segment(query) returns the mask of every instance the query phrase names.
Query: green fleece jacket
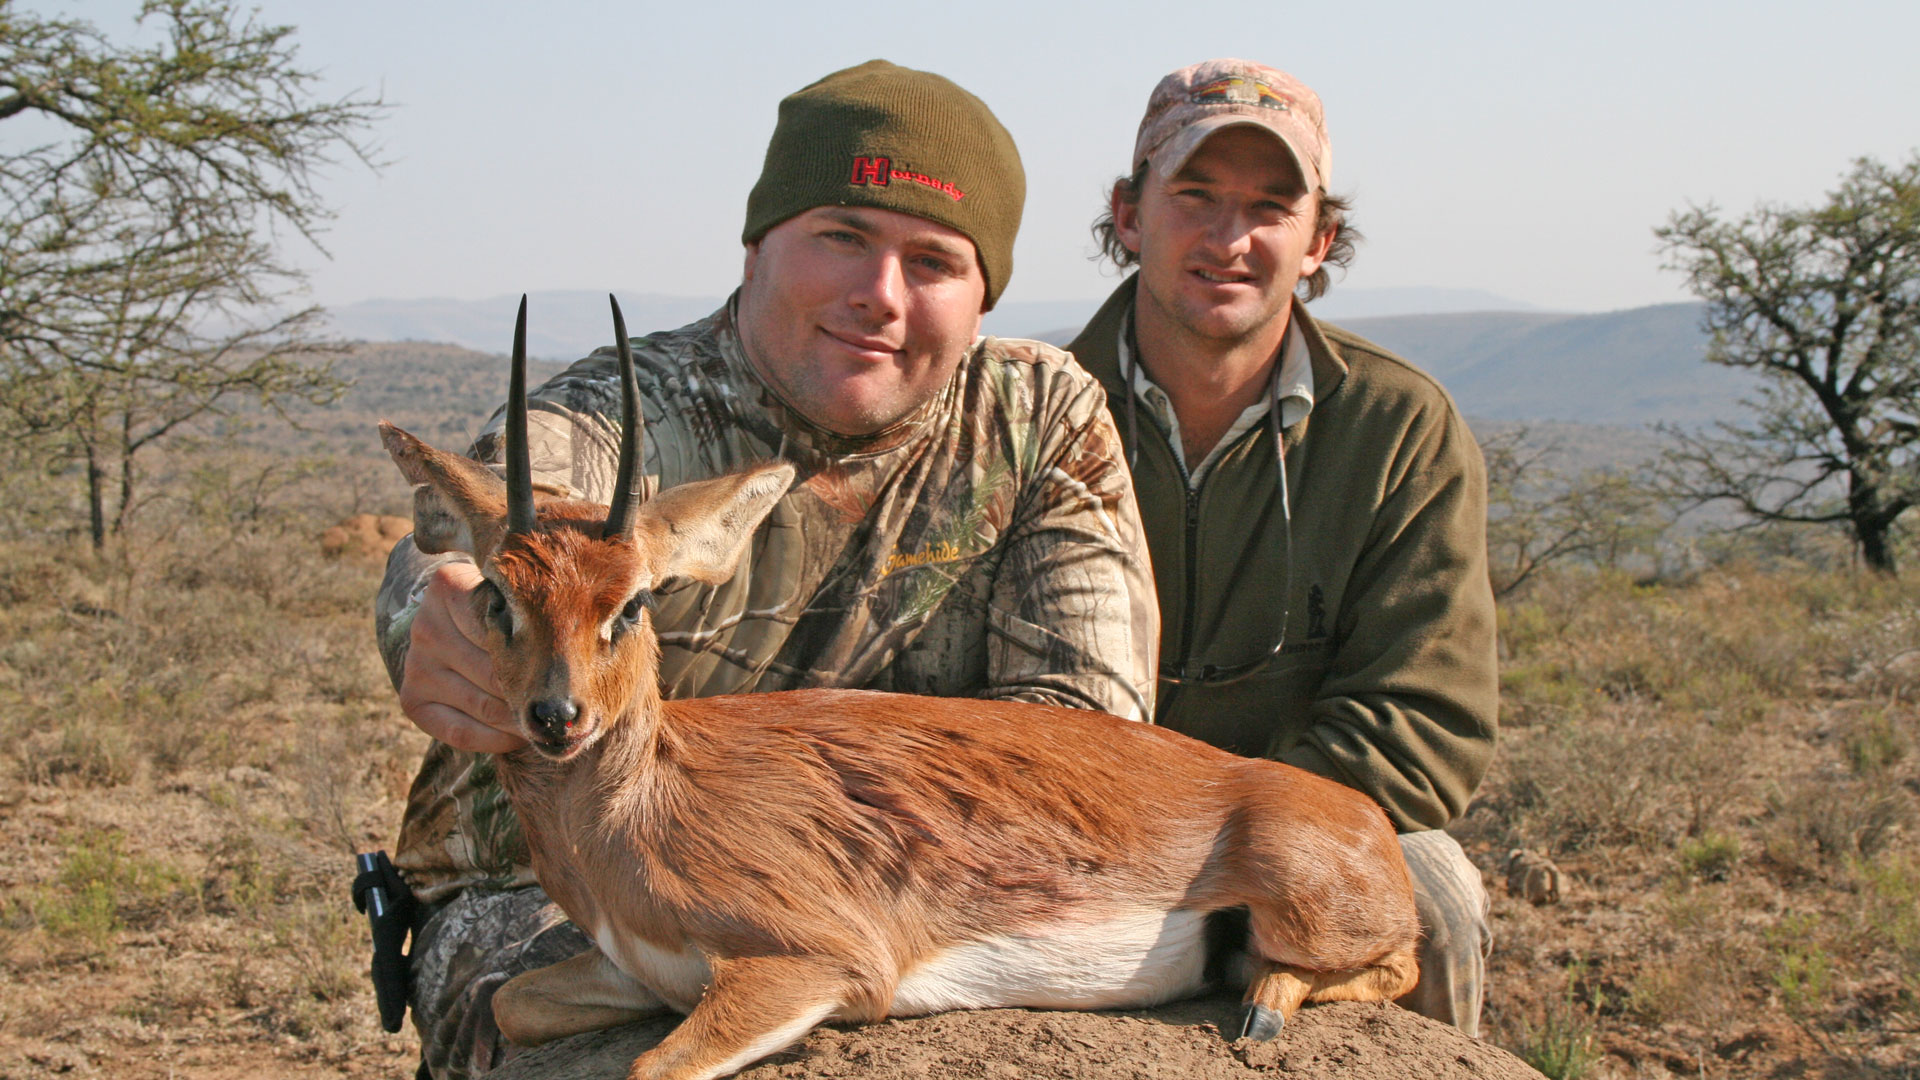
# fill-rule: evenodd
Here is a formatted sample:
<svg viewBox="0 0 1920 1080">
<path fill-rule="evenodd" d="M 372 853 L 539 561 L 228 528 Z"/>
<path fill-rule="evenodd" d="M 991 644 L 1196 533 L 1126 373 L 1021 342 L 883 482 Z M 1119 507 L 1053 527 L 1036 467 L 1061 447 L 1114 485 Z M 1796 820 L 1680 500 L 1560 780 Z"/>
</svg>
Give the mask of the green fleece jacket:
<svg viewBox="0 0 1920 1080">
<path fill-rule="evenodd" d="M 1272 434 L 1265 423 L 1238 437 L 1189 495 L 1168 436 L 1144 406 L 1129 432 L 1126 382 L 1118 358 L 1137 279 L 1128 279 L 1069 348 L 1103 384 L 1123 439 L 1139 441 L 1134 477 L 1157 585 L 1162 625 L 1161 672 L 1241 667 L 1272 649 L 1283 604 L 1288 613 L 1283 652 L 1238 682 L 1206 685 L 1160 683 L 1156 722 L 1237 753 L 1280 759 L 1347 784 L 1376 798 L 1403 833 L 1442 827 L 1463 812 L 1492 757 L 1498 704 L 1494 605 L 1487 576 L 1485 472 L 1479 448 L 1448 395 L 1431 377 L 1360 337 L 1314 321 L 1297 301 L 1292 308 L 1310 350 L 1315 402 L 1309 415 L 1282 432 L 1292 509 L 1292 553 L 1289 571 Z"/>
</svg>

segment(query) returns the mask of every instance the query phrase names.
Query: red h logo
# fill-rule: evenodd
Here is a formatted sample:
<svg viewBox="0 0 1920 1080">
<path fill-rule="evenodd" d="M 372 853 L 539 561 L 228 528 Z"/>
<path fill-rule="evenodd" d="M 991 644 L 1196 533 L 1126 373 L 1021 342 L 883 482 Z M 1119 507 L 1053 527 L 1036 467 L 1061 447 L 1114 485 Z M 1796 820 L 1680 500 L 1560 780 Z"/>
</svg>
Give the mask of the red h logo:
<svg viewBox="0 0 1920 1080">
<path fill-rule="evenodd" d="M 890 176 L 890 159 L 885 157 L 854 156 L 850 183 L 855 185 L 872 184 L 885 186 L 889 184 Z"/>
</svg>

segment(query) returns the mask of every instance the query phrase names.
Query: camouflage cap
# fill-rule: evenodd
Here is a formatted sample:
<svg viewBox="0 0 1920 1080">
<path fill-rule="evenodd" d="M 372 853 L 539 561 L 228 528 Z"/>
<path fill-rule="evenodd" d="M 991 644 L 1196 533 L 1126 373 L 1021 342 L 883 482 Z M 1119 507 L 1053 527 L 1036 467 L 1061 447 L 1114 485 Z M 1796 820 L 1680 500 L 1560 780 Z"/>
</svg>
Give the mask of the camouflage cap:
<svg viewBox="0 0 1920 1080">
<path fill-rule="evenodd" d="M 1131 167 L 1136 170 L 1150 158 L 1161 176 L 1177 172 L 1206 137 L 1222 129 L 1238 125 L 1258 126 L 1275 134 L 1294 159 L 1310 189 L 1326 192 L 1330 183 L 1331 150 L 1320 99 L 1311 89 L 1284 72 L 1246 60 L 1226 58 L 1205 61 L 1170 73 L 1155 86 L 1139 129 Z"/>
</svg>

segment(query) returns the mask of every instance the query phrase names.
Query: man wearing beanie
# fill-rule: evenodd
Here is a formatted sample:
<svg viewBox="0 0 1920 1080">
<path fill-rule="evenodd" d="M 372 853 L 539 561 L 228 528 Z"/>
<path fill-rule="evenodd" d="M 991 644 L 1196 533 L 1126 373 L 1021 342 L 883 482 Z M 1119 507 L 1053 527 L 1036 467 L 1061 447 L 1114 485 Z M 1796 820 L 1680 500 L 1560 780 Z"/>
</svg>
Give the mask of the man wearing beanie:
<svg viewBox="0 0 1920 1080">
<path fill-rule="evenodd" d="M 636 339 L 649 493 L 779 457 L 797 465 L 800 479 L 758 532 L 731 582 L 657 590 L 662 691 L 671 698 L 829 686 L 1032 701 L 1151 716 L 1157 613 L 1138 515 L 1102 389 L 1060 351 L 1035 342 L 977 338 L 980 317 L 1005 289 L 1024 196 L 1024 173 L 1010 137 L 980 100 L 941 77 L 875 61 L 828 76 L 786 98 L 746 215 L 744 282 L 725 306 L 704 321 Z M 427 913 L 415 937 L 412 1003 L 427 1073 L 440 1079 L 482 1074 L 512 1054 L 492 1021 L 491 996 L 507 978 L 593 947 L 534 886 L 519 828 L 494 778 L 491 755 L 523 746 L 497 695 L 467 599 L 479 576 L 469 562 L 423 555 L 407 539 L 395 547 L 376 607 L 380 646 L 408 717 L 436 738 L 412 787 L 395 858 Z M 604 347 L 531 394 L 530 445 L 535 481 L 553 491 L 605 501 L 613 490 L 621 408 L 614 350 Z M 472 448 L 481 461 L 501 461 L 498 414 Z"/>
<path fill-rule="evenodd" d="M 1330 194 L 1331 149 L 1318 96 L 1287 73 L 1229 58 L 1174 71 L 1153 90 L 1130 163 L 1094 232 L 1116 264 L 1135 268 L 1069 349 L 1104 385 L 1125 442 L 1150 546 L 1163 627 L 1156 721 L 1236 753 L 1280 759 L 1368 793 L 1401 831 L 1424 931 L 1420 985 L 1400 1003 L 1476 1035 L 1490 935 L 1480 874 L 1442 828 L 1463 813 L 1493 753 L 1497 705 L 1493 602 L 1487 576 L 1485 475 L 1478 448 L 1450 399 L 1433 379 L 1372 343 L 1311 317 L 1304 303 L 1326 290 L 1329 263 L 1343 266 L 1353 251 L 1343 201 Z"/>
</svg>

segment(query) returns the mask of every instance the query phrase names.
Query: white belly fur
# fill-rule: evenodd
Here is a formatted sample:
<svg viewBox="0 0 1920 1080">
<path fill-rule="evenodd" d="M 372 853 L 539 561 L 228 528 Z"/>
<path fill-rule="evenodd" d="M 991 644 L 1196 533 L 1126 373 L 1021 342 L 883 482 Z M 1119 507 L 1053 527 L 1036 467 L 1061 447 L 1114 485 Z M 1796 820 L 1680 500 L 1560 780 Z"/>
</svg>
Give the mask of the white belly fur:
<svg viewBox="0 0 1920 1080">
<path fill-rule="evenodd" d="M 661 949 L 636 936 L 616 934 L 611 926 L 603 924 L 595 929 L 594 939 L 599 948 L 616 966 L 651 990 L 670 1007 L 683 1014 L 691 1011 L 704 993 L 711 980 L 711 969 L 704 956 L 693 950 L 669 951 Z"/>
<path fill-rule="evenodd" d="M 1032 934 L 992 936 L 938 953 L 903 976 L 888 1011 L 891 1016 L 911 1016 L 958 1009 L 1024 1007 L 1090 1010 L 1151 1005 L 1197 994 L 1205 987 L 1205 914 L 1190 911 L 1129 913 L 1103 922 L 1060 926 Z M 600 950 L 622 970 L 645 985 L 677 1012 L 690 1012 L 711 981 L 711 967 L 696 950 L 667 951 L 602 924 L 593 935 Z"/>
<path fill-rule="evenodd" d="M 908 1016 L 957 1009 L 1001 1007 L 1100 1009 L 1155 1004 L 1196 994 L 1205 986 L 1205 914 L 1189 911 L 1131 913 L 1105 922 L 1051 928 L 1031 934 L 995 936 L 945 950 L 904 975 L 889 1010 L 891 1015 Z"/>
</svg>

